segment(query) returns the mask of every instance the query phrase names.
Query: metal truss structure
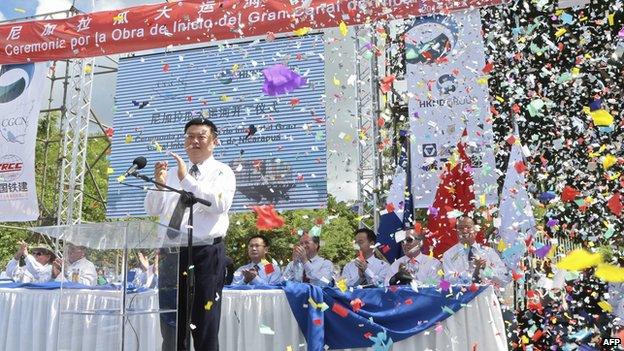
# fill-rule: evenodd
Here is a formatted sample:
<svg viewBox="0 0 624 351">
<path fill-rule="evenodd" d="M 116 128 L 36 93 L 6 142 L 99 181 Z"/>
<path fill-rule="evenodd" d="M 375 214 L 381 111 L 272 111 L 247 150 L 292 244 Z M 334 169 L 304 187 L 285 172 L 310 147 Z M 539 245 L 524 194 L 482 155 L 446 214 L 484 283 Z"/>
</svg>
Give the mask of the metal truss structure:
<svg viewBox="0 0 624 351">
<path fill-rule="evenodd" d="M 67 78 L 69 94 L 70 94 L 67 108 L 63 109 L 61 123 L 61 130 L 63 134 L 59 187 L 59 195 L 57 217 L 57 225 L 80 223 L 82 211 L 86 154 L 88 142 L 87 138 L 88 132 L 93 80 L 93 74 L 94 58 L 74 60 L 67 62 L 69 74 Z"/>
<path fill-rule="evenodd" d="M 381 154 L 378 147 L 380 139 L 379 127 L 376 122 L 379 111 L 378 67 L 379 63 L 374 51 L 376 42 L 375 33 L 371 26 L 357 26 L 355 32 L 355 73 L 357 77 L 355 101 L 357 114 L 357 125 L 359 138 L 358 143 L 358 169 L 357 182 L 359 227 L 367 227 L 374 230 L 379 226 L 379 209 L 380 205 L 379 190 L 380 186 Z M 364 57 L 373 50 L 371 58 Z M 364 46 L 362 42 L 367 42 Z"/>
</svg>

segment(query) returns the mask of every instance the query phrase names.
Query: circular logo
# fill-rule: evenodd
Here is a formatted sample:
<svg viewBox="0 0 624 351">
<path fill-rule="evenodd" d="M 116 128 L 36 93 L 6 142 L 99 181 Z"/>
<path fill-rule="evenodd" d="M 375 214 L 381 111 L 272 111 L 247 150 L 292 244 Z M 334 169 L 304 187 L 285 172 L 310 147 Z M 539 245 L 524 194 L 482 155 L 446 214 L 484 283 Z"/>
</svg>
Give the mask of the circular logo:
<svg viewBox="0 0 624 351">
<path fill-rule="evenodd" d="M 8 154 L 0 157 L 0 182 L 10 182 L 14 181 L 20 177 L 22 173 L 23 169 L 23 164 L 22 160 L 17 156 L 12 154 Z"/>
<path fill-rule="evenodd" d="M 438 78 L 436 85 L 438 90 L 440 94 L 445 95 L 451 94 L 457 90 L 455 83 L 456 79 L 453 75 L 448 74 L 444 74 Z"/>
<path fill-rule="evenodd" d="M 408 32 L 409 37 L 413 39 L 406 44 L 407 63 L 412 64 L 417 64 L 421 63 L 428 64 L 434 63 L 448 56 L 450 52 L 454 49 L 458 39 L 458 25 L 451 17 L 435 15 L 416 20 L 415 24 Z"/>
<path fill-rule="evenodd" d="M 34 73 L 35 65 L 31 63 L 29 64 L 3 65 L 0 69 L 0 103 L 7 103 L 16 99 L 23 94 L 29 85 L 33 77 Z"/>
</svg>

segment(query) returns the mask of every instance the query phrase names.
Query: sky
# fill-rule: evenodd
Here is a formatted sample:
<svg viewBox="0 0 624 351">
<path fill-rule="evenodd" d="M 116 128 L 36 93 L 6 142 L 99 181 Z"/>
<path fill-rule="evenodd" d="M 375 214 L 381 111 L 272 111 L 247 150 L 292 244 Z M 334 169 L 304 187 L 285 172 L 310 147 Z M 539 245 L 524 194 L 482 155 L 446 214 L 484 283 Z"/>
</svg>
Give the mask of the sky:
<svg viewBox="0 0 624 351">
<path fill-rule="evenodd" d="M 338 88 L 331 83 L 337 79 L 345 83 L 355 71 L 353 63 L 345 63 L 345 58 L 353 55 L 353 42 L 342 38 L 337 29 L 325 30 L 325 35 L 333 38 L 331 45 L 326 45 L 325 53 L 326 63 L 326 88 L 327 96 L 341 95 L 340 104 L 328 98 L 326 110 L 327 123 L 327 165 L 328 193 L 333 195 L 340 201 L 353 201 L 357 199 L 357 121 L 355 115 L 354 87 Z M 0 5 L 0 20 L 17 20 L 34 15 L 66 10 L 71 8 L 72 0 L 1 0 Z M 110 88 L 116 86 L 116 73 L 95 76 L 93 87 L 92 107 L 104 125 L 113 125 L 114 100 L 115 90 Z M 118 9 L 146 4 L 163 3 L 165 0 L 74 0 L 74 6 L 84 12 L 93 12 Z M 52 107 L 59 107 L 61 102 L 62 87 L 59 81 L 54 89 Z M 111 65 L 111 61 L 104 58 L 98 58 L 95 64 Z M 344 140 L 345 134 L 353 136 Z M 57 72 L 64 71 L 58 66 Z M 44 108 L 48 108 L 46 100 Z M 116 61 L 118 56 L 112 56 Z"/>
<path fill-rule="evenodd" d="M 5 20 L 19 19 L 19 18 L 69 9 L 73 3 L 75 7 L 84 12 L 89 12 L 109 10 L 151 3 L 164 2 L 155 0 L 75 0 L 73 1 L 67 0 L 4 0 L 0 2 L 0 19 Z"/>
</svg>

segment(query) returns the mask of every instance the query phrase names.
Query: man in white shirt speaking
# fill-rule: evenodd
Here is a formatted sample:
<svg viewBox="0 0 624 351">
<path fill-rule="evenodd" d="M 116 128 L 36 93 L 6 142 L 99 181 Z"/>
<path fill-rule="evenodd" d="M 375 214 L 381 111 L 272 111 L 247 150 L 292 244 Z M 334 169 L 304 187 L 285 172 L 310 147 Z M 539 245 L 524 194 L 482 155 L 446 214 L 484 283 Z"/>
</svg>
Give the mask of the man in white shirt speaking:
<svg viewBox="0 0 624 351">
<path fill-rule="evenodd" d="M 221 307 L 221 294 L 225 277 L 225 249 L 223 240 L 229 226 L 228 212 L 232 204 L 236 186 L 235 175 L 229 166 L 213 158 L 213 151 L 217 144 L 218 131 L 216 125 L 207 118 L 194 118 L 184 125 L 184 140 L 185 150 L 190 162 L 187 164 L 178 154 L 170 153 L 176 163 L 176 167 L 170 167 L 167 161 L 156 161 L 154 175 L 156 181 L 192 193 L 197 198 L 209 201 L 211 206 L 200 204 L 194 206 L 192 265 L 195 278 L 195 285 L 191 319 L 194 346 L 195 350 L 219 350 L 218 335 Z M 182 350 L 190 349 L 189 345 L 185 345 L 186 295 L 187 273 L 188 265 L 186 248 L 181 248 L 179 255 L 179 272 L 166 272 L 173 264 L 169 264 L 165 255 L 159 266 L 159 288 L 161 307 L 169 301 L 175 303 L 175 297 L 166 296 L 168 290 L 175 291 L 177 281 L 178 304 L 177 349 Z M 179 201 L 180 197 L 177 193 L 152 190 L 145 197 L 145 207 L 148 215 L 160 215 L 160 223 L 175 229 L 180 229 L 185 233 L 189 210 Z M 163 335 L 163 349 L 169 350 L 176 347 L 169 344 L 175 339 L 175 320 L 161 321 L 161 331 Z"/>
<path fill-rule="evenodd" d="M 481 245 L 475 242 L 477 232 L 477 228 L 473 219 L 469 217 L 462 217 L 457 219 L 457 230 L 459 242 L 450 248 L 443 254 L 442 261 L 446 280 L 452 283 L 459 284 L 484 283 L 493 283 L 499 286 L 504 286 L 511 281 L 511 277 L 505 265 L 495 250 L 489 247 Z"/>
</svg>

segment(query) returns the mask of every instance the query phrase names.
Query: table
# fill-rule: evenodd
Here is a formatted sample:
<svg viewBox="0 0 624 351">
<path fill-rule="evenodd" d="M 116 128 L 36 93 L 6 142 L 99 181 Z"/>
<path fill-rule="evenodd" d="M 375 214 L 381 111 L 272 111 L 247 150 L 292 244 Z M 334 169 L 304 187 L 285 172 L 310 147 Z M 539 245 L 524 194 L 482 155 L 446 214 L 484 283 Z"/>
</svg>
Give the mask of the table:
<svg viewBox="0 0 624 351">
<path fill-rule="evenodd" d="M 294 350 L 305 350 L 305 340 L 293 316 L 284 292 L 280 290 L 265 290 L 260 293 L 254 290 L 230 290 L 223 293 L 221 325 L 219 337 L 221 348 L 228 351 L 243 350 L 264 351 L 287 350 L 288 345 Z M 392 351 L 437 350 L 468 351 L 476 344 L 479 351 L 499 351 L 507 349 L 506 332 L 499 303 L 491 286 L 473 300 L 470 305 L 462 309 L 440 323 L 439 331 L 429 330 L 394 344 Z M 276 334 L 272 335 L 261 334 L 259 324 L 269 327 Z M 354 351 L 373 349 L 348 349 Z"/>
<path fill-rule="evenodd" d="M 64 300 L 64 306 L 59 305 L 60 295 L 58 290 L 0 289 L 0 350 L 30 350 L 34 351 L 73 350 L 99 351 L 116 349 L 114 342 L 120 333 L 118 316 L 64 315 L 59 319 L 59 309 L 119 308 L 117 291 L 78 290 L 70 292 L 72 297 Z M 291 346 L 292 350 L 305 350 L 305 340 L 290 309 L 285 293 L 281 290 L 228 290 L 223 292 L 220 338 L 221 349 L 227 351 L 249 350 L 258 351 L 282 351 Z M 440 323 L 437 331 L 431 329 L 394 344 L 393 351 L 434 350 L 471 350 L 476 343 L 478 351 L 498 351 L 507 349 L 505 329 L 498 301 L 492 288 L 488 288 L 467 306 Z M 136 335 L 131 327 L 126 343 L 126 350 L 160 350 L 161 341 L 159 319 L 155 314 L 134 315 L 129 318 Z M 136 307 L 145 309 L 156 308 L 158 304 L 157 292 L 152 290 L 136 294 L 128 300 Z M 259 329 L 261 324 L 275 331 L 274 335 L 262 334 Z M 57 338 L 57 330 L 61 326 L 61 338 Z"/>
<path fill-rule="evenodd" d="M 118 309 L 120 305 L 120 292 L 111 290 L 64 290 L 63 306 L 60 305 L 61 299 L 60 290 L 25 289 L 21 288 L 12 289 L 0 288 L 0 350 L 17 350 L 50 351 L 60 350 L 75 351 L 83 350 L 94 351 L 107 351 L 116 349 L 121 331 L 120 326 L 121 317 L 113 315 L 97 315 L 59 314 L 59 310 L 68 311 L 95 309 Z M 141 314 L 128 317 L 127 327 L 126 350 L 152 351 L 160 348 L 161 342 L 158 314 Z M 154 309 L 158 307 L 157 291 L 151 290 L 135 294 L 128 295 L 128 305 L 138 309 Z M 60 339 L 57 333 L 60 327 Z"/>
</svg>

